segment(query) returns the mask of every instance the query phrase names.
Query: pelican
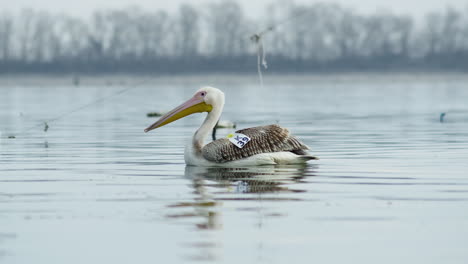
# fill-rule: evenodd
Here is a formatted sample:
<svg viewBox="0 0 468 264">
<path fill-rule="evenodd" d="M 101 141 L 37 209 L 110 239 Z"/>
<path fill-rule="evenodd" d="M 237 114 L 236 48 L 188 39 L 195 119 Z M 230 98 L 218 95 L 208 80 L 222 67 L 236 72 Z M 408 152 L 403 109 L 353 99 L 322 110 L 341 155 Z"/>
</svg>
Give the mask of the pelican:
<svg viewBox="0 0 468 264">
<path fill-rule="evenodd" d="M 307 153 L 308 147 L 290 134 L 288 130 L 275 124 L 271 125 L 255 127 L 239 130 L 233 135 L 242 135 L 243 139 L 248 140 L 247 143 L 233 141 L 227 138 L 222 138 L 205 145 L 205 139 L 211 132 L 220 118 L 225 103 L 224 93 L 219 89 L 212 87 L 203 87 L 196 92 L 194 96 L 184 103 L 165 114 L 157 121 L 144 130 L 146 132 L 161 127 L 191 114 L 206 112 L 208 113 L 203 123 L 193 136 L 191 141 L 186 145 L 184 158 L 187 165 L 196 166 L 215 166 L 230 167 L 285 164 L 300 164 L 316 158 Z"/>
</svg>

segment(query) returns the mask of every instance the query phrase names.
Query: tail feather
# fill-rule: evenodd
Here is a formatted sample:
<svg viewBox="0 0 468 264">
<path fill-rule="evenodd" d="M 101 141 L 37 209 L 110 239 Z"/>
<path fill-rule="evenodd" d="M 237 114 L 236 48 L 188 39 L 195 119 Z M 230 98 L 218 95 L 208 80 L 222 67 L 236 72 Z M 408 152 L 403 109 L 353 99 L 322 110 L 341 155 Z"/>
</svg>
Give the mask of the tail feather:
<svg viewBox="0 0 468 264">
<path fill-rule="evenodd" d="M 304 161 L 313 160 L 319 160 L 319 158 L 314 156 L 308 155 L 301 155 L 300 158 L 306 160 Z"/>
</svg>

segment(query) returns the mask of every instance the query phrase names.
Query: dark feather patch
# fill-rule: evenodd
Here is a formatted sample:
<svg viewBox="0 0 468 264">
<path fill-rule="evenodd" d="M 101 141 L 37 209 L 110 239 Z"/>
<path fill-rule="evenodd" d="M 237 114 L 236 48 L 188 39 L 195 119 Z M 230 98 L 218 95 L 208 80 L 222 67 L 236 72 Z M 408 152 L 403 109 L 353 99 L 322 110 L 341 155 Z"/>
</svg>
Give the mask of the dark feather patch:
<svg viewBox="0 0 468 264">
<path fill-rule="evenodd" d="M 309 148 L 294 137 L 290 135 L 288 130 L 277 125 L 268 125 L 244 129 L 236 131 L 236 133 L 241 133 L 250 137 L 251 139 L 243 148 L 239 148 L 232 144 L 228 139 L 224 138 L 213 141 L 202 148 L 202 154 L 205 159 L 220 163 L 237 160 L 262 153 L 266 153 L 286 151 L 290 151 L 302 155 Z"/>
</svg>

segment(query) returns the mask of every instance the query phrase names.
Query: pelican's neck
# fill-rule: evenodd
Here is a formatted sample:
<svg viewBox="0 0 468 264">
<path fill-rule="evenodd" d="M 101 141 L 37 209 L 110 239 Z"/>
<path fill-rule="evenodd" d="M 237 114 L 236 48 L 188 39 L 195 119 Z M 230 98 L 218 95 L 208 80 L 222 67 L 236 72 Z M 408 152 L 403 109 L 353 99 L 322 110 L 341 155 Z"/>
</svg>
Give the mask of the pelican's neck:
<svg viewBox="0 0 468 264">
<path fill-rule="evenodd" d="M 213 106 L 212 111 L 208 113 L 204 121 L 200 127 L 195 133 L 193 137 L 193 144 L 194 148 L 197 152 L 200 151 L 204 144 L 204 141 L 206 138 L 212 131 L 216 124 L 219 119 L 223 109 L 223 104 L 218 104 L 220 105 Z"/>
</svg>

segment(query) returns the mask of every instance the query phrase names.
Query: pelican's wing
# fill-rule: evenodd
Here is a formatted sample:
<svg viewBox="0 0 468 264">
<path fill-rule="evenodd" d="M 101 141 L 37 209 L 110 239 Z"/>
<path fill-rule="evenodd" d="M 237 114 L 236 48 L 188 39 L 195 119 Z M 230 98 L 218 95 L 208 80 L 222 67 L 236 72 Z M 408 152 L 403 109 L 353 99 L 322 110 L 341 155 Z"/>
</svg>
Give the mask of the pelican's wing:
<svg viewBox="0 0 468 264">
<path fill-rule="evenodd" d="M 307 146 L 302 143 L 294 137 L 290 135 L 288 129 L 275 125 L 268 125 L 244 129 L 236 131 L 236 133 L 241 133 L 246 135 L 252 139 L 242 148 L 239 148 L 232 143 L 226 138 L 216 140 L 208 144 L 202 148 L 202 154 L 205 159 L 216 162 L 221 163 L 240 159 L 252 156 L 257 154 L 264 153 L 287 151 L 293 152 L 300 155 L 306 155 Z"/>
</svg>

